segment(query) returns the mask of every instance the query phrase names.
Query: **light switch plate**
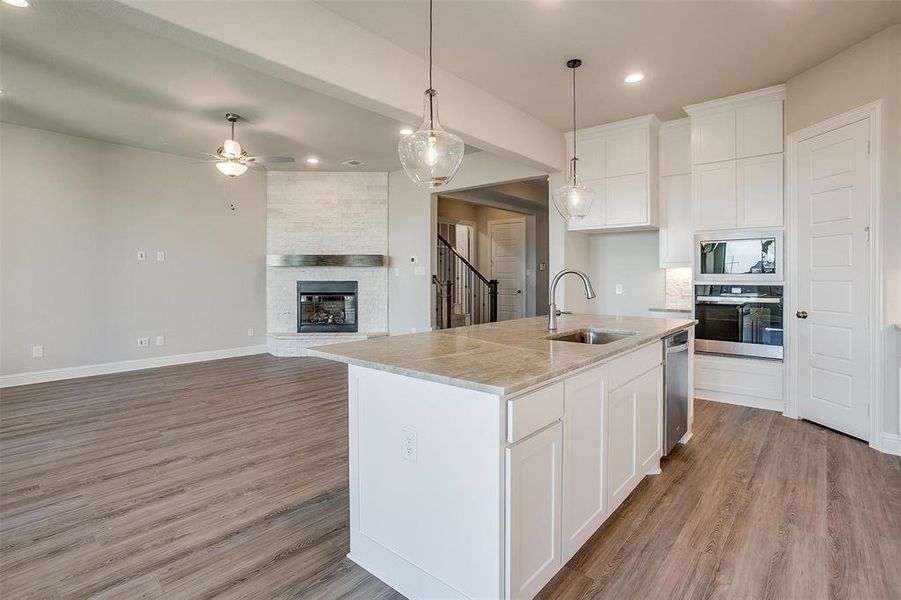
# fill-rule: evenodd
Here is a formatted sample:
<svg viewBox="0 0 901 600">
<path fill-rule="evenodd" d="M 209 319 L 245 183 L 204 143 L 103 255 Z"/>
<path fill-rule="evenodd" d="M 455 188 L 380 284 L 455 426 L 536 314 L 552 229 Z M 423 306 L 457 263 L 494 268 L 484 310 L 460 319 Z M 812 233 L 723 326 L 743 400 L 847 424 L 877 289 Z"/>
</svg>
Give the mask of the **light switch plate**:
<svg viewBox="0 0 901 600">
<path fill-rule="evenodd" d="M 165 261 L 165 252 L 161 250 L 156 252 L 156 261 L 161 262 Z"/>
<path fill-rule="evenodd" d="M 146 252 L 143 250 L 138 250 L 136 254 L 136 259 L 139 261 L 144 261 L 146 258 Z"/>
<path fill-rule="evenodd" d="M 623 294 L 623 284 L 616 284 L 615 289 L 615 293 L 619 295 Z"/>
<path fill-rule="evenodd" d="M 35 358 L 42 358 L 44 355 L 44 349 L 43 345 L 34 345 L 32 351 L 32 357 Z"/>
<path fill-rule="evenodd" d="M 156 346 L 164 346 L 165 344 L 165 336 L 159 335 L 160 336 L 156 336 L 156 341 L 155 339 Z"/>
<path fill-rule="evenodd" d="M 138 338 L 138 342 L 137 344 L 139 348 L 144 348 L 149 347 L 149 337 L 140 337 Z"/>
</svg>

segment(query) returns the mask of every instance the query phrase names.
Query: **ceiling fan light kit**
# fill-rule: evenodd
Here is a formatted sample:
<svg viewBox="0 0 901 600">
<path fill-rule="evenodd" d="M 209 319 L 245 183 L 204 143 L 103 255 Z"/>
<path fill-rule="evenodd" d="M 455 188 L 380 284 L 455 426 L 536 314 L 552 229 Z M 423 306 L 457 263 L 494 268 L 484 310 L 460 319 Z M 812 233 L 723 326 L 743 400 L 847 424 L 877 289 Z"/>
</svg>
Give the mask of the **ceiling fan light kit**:
<svg viewBox="0 0 901 600">
<path fill-rule="evenodd" d="M 432 85 L 432 20 L 433 1 L 429 0 L 429 88 L 424 92 L 423 107 L 423 121 L 417 130 L 404 136 L 398 143 L 398 154 L 403 167 L 409 178 L 421 187 L 432 189 L 444 186 L 455 176 L 462 162 L 464 151 L 464 144 L 461 138 L 443 129 L 439 122 L 437 103 L 437 92 Z"/>
<path fill-rule="evenodd" d="M 594 199 L 594 190 L 584 185 L 577 171 L 576 134 L 576 86 L 575 71 L 583 62 L 579 59 L 570 59 L 565 65 L 572 70 L 573 110 L 573 152 L 566 184 L 556 189 L 553 194 L 554 204 L 559 214 L 567 220 L 584 218 L 589 212 Z"/>
<path fill-rule="evenodd" d="M 260 163 L 293 163 L 295 158 L 279 156 L 247 156 L 247 152 L 235 138 L 235 123 L 242 118 L 234 113 L 228 112 L 225 116 L 230 125 L 230 135 L 218 149 L 216 155 L 205 155 L 214 160 L 217 170 L 221 173 L 232 178 L 242 175 L 250 168 L 261 170 L 268 170 Z"/>
</svg>

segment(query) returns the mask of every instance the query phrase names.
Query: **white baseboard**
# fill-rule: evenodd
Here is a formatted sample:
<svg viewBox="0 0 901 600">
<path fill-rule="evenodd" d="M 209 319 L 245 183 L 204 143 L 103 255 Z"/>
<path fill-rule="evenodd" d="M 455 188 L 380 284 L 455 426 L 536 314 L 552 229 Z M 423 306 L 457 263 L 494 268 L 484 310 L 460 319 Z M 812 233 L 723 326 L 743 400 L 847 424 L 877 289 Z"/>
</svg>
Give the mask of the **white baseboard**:
<svg viewBox="0 0 901 600">
<path fill-rule="evenodd" d="M 719 402 L 734 405 L 783 412 L 785 408 L 784 402 L 779 400 L 754 396 L 730 393 L 704 389 L 695 389 L 694 398 Z"/>
<path fill-rule="evenodd" d="M 882 432 L 879 436 L 875 449 L 883 453 L 901 456 L 901 434 Z"/>
<path fill-rule="evenodd" d="M 162 356 L 140 359 L 37 371 L 0 376 L 0 388 L 69 379 L 182 364 L 267 353 L 267 345 L 257 345 L 191 353 Z"/>
</svg>

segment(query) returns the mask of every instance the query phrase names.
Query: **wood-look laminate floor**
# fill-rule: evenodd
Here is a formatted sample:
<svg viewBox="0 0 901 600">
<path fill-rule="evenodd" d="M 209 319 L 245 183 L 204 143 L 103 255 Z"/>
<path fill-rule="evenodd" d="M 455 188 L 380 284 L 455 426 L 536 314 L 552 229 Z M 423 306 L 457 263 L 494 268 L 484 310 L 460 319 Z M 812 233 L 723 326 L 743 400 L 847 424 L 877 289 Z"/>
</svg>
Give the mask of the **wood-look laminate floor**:
<svg viewBox="0 0 901 600">
<path fill-rule="evenodd" d="M 319 359 L 278 359 L 265 355 L 0 390 L 0 598 L 401 598 L 395 592 L 344 557 L 347 550 L 346 368 Z M 776 413 L 698 401 L 696 405 L 695 438 L 664 461 L 662 475 L 647 478 L 541 594 L 547 598 L 901 598 L 901 459 L 876 453 L 862 443 L 812 424 L 789 420 Z"/>
</svg>

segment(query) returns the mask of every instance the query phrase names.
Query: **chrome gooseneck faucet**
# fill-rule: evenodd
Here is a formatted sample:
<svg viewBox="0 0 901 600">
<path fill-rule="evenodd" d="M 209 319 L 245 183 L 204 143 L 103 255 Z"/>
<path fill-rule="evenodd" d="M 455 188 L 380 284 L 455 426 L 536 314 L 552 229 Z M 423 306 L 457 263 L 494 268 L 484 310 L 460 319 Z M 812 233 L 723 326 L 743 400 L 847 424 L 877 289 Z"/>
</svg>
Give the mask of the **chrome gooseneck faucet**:
<svg viewBox="0 0 901 600">
<path fill-rule="evenodd" d="M 556 287 L 558 282 L 564 275 L 571 274 L 578 276 L 582 281 L 584 288 L 584 292 L 587 299 L 592 299 L 597 296 L 588 277 L 584 272 L 573 269 L 564 269 L 555 275 L 550 286 L 549 297 L 548 331 L 557 331 L 557 317 L 564 313 L 557 310 L 555 300 Z"/>
</svg>

